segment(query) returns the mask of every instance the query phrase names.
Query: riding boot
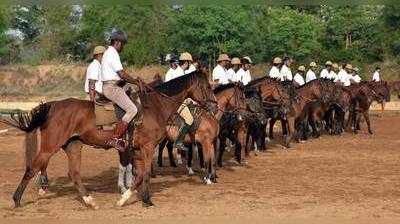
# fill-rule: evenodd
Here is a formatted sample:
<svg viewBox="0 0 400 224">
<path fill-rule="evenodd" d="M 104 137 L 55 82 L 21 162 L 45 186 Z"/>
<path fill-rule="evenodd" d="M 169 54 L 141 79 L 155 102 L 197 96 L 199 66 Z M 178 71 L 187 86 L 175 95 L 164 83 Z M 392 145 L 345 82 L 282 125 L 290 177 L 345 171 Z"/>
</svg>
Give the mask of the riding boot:
<svg viewBox="0 0 400 224">
<path fill-rule="evenodd" d="M 129 124 L 125 122 L 121 121 L 118 123 L 117 124 L 115 130 L 114 128 L 114 133 L 112 137 L 107 143 L 109 146 L 114 148 L 121 152 L 124 152 L 127 145 L 123 139 L 122 138 L 128 128 Z"/>
<path fill-rule="evenodd" d="M 179 150 L 185 151 L 187 150 L 185 146 L 184 145 L 184 141 L 186 134 L 188 134 L 191 126 L 185 123 L 182 123 L 184 124 L 180 127 L 178 135 L 176 140 L 174 144 L 174 148 L 181 149 Z"/>
</svg>

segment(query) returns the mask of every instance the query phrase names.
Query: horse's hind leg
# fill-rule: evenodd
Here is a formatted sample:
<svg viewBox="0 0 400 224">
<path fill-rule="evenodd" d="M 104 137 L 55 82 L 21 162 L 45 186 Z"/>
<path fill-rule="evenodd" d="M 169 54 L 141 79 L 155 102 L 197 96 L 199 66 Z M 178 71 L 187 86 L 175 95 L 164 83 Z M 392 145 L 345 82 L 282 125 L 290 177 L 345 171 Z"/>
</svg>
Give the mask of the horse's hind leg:
<svg viewBox="0 0 400 224">
<path fill-rule="evenodd" d="M 194 172 L 192 168 L 193 155 L 193 151 L 194 145 L 196 143 L 191 143 L 188 148 L 187 153 L 186 151 L 187 166 L 188 174 L 189 176 L 194 175 Z"/>
<path fill-rule="evenodd" d="M 222 167 L 223 154 L 225 150 L 226 144 L 226 136 L 220 136 L 219 139 L 219 143 L 217 159 L 217 165 L 220 167 Z M 205 152 L 207 149 L 206 150 L 202 144 L 203 150 L 203 154 L 204 152 L 203 156 L 204 155 L 206 154 Z M 203 158 L 206 159 L 203 161 L 207 161 L 207 158 Z M 206 168 L 207 170 L 207 167 Z"/>
<path fill-rule="evenodd" d="M 271 118 L 269 124 L 269 138 L 270 140 L 274 139 L 273 130 L 276 120 L 275 118 Z"/>
<path fill-rule="evenodd" d="M 98 209 L 98 207 L 94 201 L 94 200 L 88 193 L 82 182 L 80 174 L 81 162 L 81 149 L 83 145 L 80 141 L 74 141 L 70 143 L 65 147 L 65 151 L 67 155 L 68 159 L 69 172 L 68 173 L 69 176 L 73 182 L 77 190 L 80 197 L 84 201 L 85 205 L 94 209 Z"/>
<path fill-rule="evenodd" d="M 40 151 L 35 157 L 33 161 L 32 166 L 27 165 L 24 175 L 13 196 L 15 207 L 21 207 L 21 199 L 24 192 L 30 180 L 45 166 L 48 162 L 53 153 L 51 153 Z"/>
<path fill-rule="evenodd" d="M 169 160 L 171 168 L 172 167 L 177 167 L 176 162 L 173 151 L 173 143 L 172 141 L 168 141 L 166 147 L 167 147 L 168 155 Z"/>
<path fill-rule="evenodd" d="M 366 111 L 363 111 L 363 115 L 367 124 L 369 134 L 371 134 L 372 136 L 373 132 L 371 128 L 371 124 L 370 122 L 368 110 L 364 110 Z"/>
</svg>

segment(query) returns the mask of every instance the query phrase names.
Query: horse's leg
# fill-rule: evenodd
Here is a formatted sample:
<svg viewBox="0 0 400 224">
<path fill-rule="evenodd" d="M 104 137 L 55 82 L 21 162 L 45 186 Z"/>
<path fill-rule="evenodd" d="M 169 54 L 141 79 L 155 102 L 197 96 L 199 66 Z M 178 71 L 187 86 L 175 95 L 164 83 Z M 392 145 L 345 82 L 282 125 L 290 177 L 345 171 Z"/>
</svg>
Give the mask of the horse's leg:
<svg viewBox="0 0 400 224">
<path fill-rule="evenodd" d="M 370 120 L 368 110 L 364 110 L 363 113 L 363 115 L 367 124 L 369 134 L 371 134 L 372 136 L 373 132 L 371 128 Z"/>
<path fill-rule="evenodd" d="M 223 154 L 225 150 L 226 144 L 226 137 L 225 135 L 221 135 L 220 137 L 219 135 L 219 141 L 220 141 L 218 154 L 217 157 L 217 165 L 220 167 L 222 167 Z M 203 152 L 205 155 L 206 148 L 205 150 L 203 145 L 202 144 L 203 148 Z M 205 159 L 204 157 L 205 161 L 207 161 L 206 157 Z M 207 167 L 206 168 L 207 170 Z"/>
<path fill-rule="evenodd" d="M 194 143 L 191 143 L 188 148 L 187 153 L 187 166 L 188 174 L 189 176 L 194 175 L 194 172 L 192 168 L 193 153 L 193 149 Z"/>
<path fill-rule="evenodd" d="M 173 147 L 173 143 L 172 141 L 168 141 L 166 146 L 167 148 L 168 156 L 171 168 L 172 167 L 177 167 L 175 158 L 173 151 L 174 150 Z"/>
<path fill-rule="evenodd" d="M 242 159 L 246 158 L 245 157 L 245 151 L 246 133 L 246 129 L 243 123 L 239 128 L 237 136 L 238 140 L 239 146 L 236 152 L 235 151 L 236 156 L 236 160 L 240 163 L 242 163 Z"/>
<path fill-rule="evenodd" d="M 201 144 L 197 144 L 196 142 L 197 147 L 200 167 L 201 169 L 204 168 L 204 161 L 203 148 Z M 219 141 L 218 137 L 214 144 L 215 147 L 214 152 L 218 152 L 219 151 L 218 148 L 219 144 L 218 139 Z"/>
<path fill-rule="evenodd" d="M 290 148 L 291 146 L 290 147 L 291 136 L 296 136 L 297 134 L 295 127 L 295 118 L 291 117 L 287 119 L 283 119 L 285 124 L 281 126 L 287 127 L 285 129 L 287 133 L 284 138 L 284 143 L 286 148 Z M 291 129 L 294 132 L 292 133 L 291 134 Z"/>
<path fill-rule="evenodd" d="M 47 192 L 49 184 L 47 172 L 47 169 L 48 163 L 46 164 L 44 164 L 40 171 L 38 175 L 37 182 L 38 187 L 39 185 L 39 190 L 38 192 L 39 196 L 44 196 Z"/>
<path fill-rule="evenodd" d="M 266 124 L 261 124 L 260 137 L 259 135 L 258 139 L 260 146 L 260 150 L 264 151 L 267 150 L 266 145 L 266 139 L 265 141 L 266 137 Z"/>
<path fill-rule="evenodd" d="M 144 166 L 144 156 L 142 152 L 140 152 L 139 155 L 136 155 L 135 153 L 135 158 L 132 157 L 132 164 L 134 161 L 135 167 L 136 175 L 134 179 L 132 187 L 127 190 L 122 194 L 121 199 L 117 202 L 117 206 L 122 207 L 129 199 L 132 195 L 133 193 L 131 192 L 135 191 L 136 192 L 138 188 L 142 183 L 143 182 Z"/>
<path fill-rule="evenodd" d="M 201 144 L 203 148 L 204 159 L 205 169 L 205 174 L 203 179 L 206 185 L 207 184 L 212 184 L 213 174 L 212 170 L 214 166 L 212 163 L 214 162 L 212 158 L 214 154 L 214 147 L 208 142 L 209 140 L 202 137 L 201 135 L 198 140 Z"/>
<path fill-rule="evenodd" d="M 82 198 L 82 199 L 86 206 L 87 206 L 94 209 L 98 209 L 98 207 L 95 202 L 93 198 L 89 194 L 83 184 L 81 178 L 80 174 L 81 162 L 81 151 L 83 144 L 79 141 L 74 141 L 72 142 L 71 142 L 66 146 L 64 151 L 66 152 L 68 158 L 68 162 L 69 170 L 68 174 L 75 186 L 78 192 L 80 198 Z"/>
<path fill-rule="evenodd" d="M 269 124 L 269 138 L 270 140 L 274 139 L 273 130 L 274 126 L 276 122 L 276 118 L 271 118 Z"/>
<path fill-rule="evenodd" d="M 52 152 L 45 152 L 45 150 L 41 150 L 44 148 L 41 148 L 39 152 L 34 158 L 32 165 L 33 166 L 27 166 L 24 175 L 17 188 L 13 196 L 15 207 L 21 207 L 21 199 L 26 187 L 31 179 L 47 164 L 50 158 L 54 153 L 56 151 Z"/>
<path fill-rule="evenodd" d="M 163 151 L 165 147 L 166 143 L 167 145 L 167 140 L 166 138 L 159 144 L 158 151 L 158 156 L 157 163 L 159 167 L 162 167 L 163 165 Z"/>
<path fill-rule="evenodd" d="M 141 199 L 144 207 L 148 207 L 154 205 L 151 200 L 150 195 L 150 174 L 154 147 L 152 144 L 148 144 L 144 146 L 142 150 L 144 151 L 144 167 L 143 180 L 141 186 Z"/>
</svg>

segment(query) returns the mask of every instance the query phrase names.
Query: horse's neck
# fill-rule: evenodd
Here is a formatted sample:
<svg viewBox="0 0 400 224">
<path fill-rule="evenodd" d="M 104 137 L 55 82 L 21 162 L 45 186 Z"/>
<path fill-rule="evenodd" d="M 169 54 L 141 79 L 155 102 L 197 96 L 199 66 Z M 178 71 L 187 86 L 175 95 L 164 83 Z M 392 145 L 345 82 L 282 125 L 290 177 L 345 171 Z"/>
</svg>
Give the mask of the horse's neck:
<svg viewBox="0 0 400 224">
<path fill-rule="evenodd" d="M 222 116 L 226 109 L 228 105 L 229 99 L 228 95 L 223 93 L 227 92 L 229 91 L 224 91 L 216 95 L 216 96 L 218 104 L 219 109 L 215 116 L 218 121 L 222 118 Z"/>
<path fill-rule="evenodd" d="M 314 91 L 312 86 L 306 86 L 302 88 L 301 87 L 298 91 L 298 93 L 302 98 L 306 98 L 311 100 L 312 99 L 316 99 L 318 94 Z"/>
<path fill-rule="evenodd" d="M 167 97 L 162 95 L 159 93 L 155 92 L 153 96 L 151 95 L 148 97 L 152 97 L 154 101 L 153 102 L 150 109 L 153 110 L 157 110 L 161 116 L 163 120 L 164 121 L 168 120 L 171 115 L 172 114 L 176 112 L 178 108 L 183 102 L 187 97 L 188 93 L 185 91 L 182 92 L 174 96 Z"/>
</svg>

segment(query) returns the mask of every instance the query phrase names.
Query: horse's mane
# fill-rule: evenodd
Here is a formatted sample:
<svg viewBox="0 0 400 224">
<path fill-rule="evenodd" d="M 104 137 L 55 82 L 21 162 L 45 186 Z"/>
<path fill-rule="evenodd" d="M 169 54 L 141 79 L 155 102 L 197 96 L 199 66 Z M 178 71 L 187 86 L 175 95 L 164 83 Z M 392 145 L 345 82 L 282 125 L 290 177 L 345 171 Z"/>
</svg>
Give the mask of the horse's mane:
<svg viewBox="0 0 400 224">
<path fill-rule="evenodd" d="M 261 82 L 265 81 L 269 82 L 273 82 L 277 83 L 280 82 L 275 79 L 267 76 L 264 76 L 253 80 L 249 82 L 247 86 L 250 86 L 255 85 Z"/>
<path fill-rule="evenodd" d="M 199 71 L 194 71 L 194 72 L 187 74 L 171 80 L 167 82 L 165 82 L 155 86 L 154 89 L 160 92 L 169 96 L 173 96 L 179 94 L 191 84 L 193 79 L 196 78 L 205 78 L 205 75 L 200 73 Z"/>
<path fill-rule="evenodd" d="M 229 89 L 234 87 L 237 85 L 234 83 L 230 83 L 228 84 L 220 85 L 216 87 L 213 91 L 214 91 L 214 94 L 217 94 L 227 89 Z"/>
</svg>

